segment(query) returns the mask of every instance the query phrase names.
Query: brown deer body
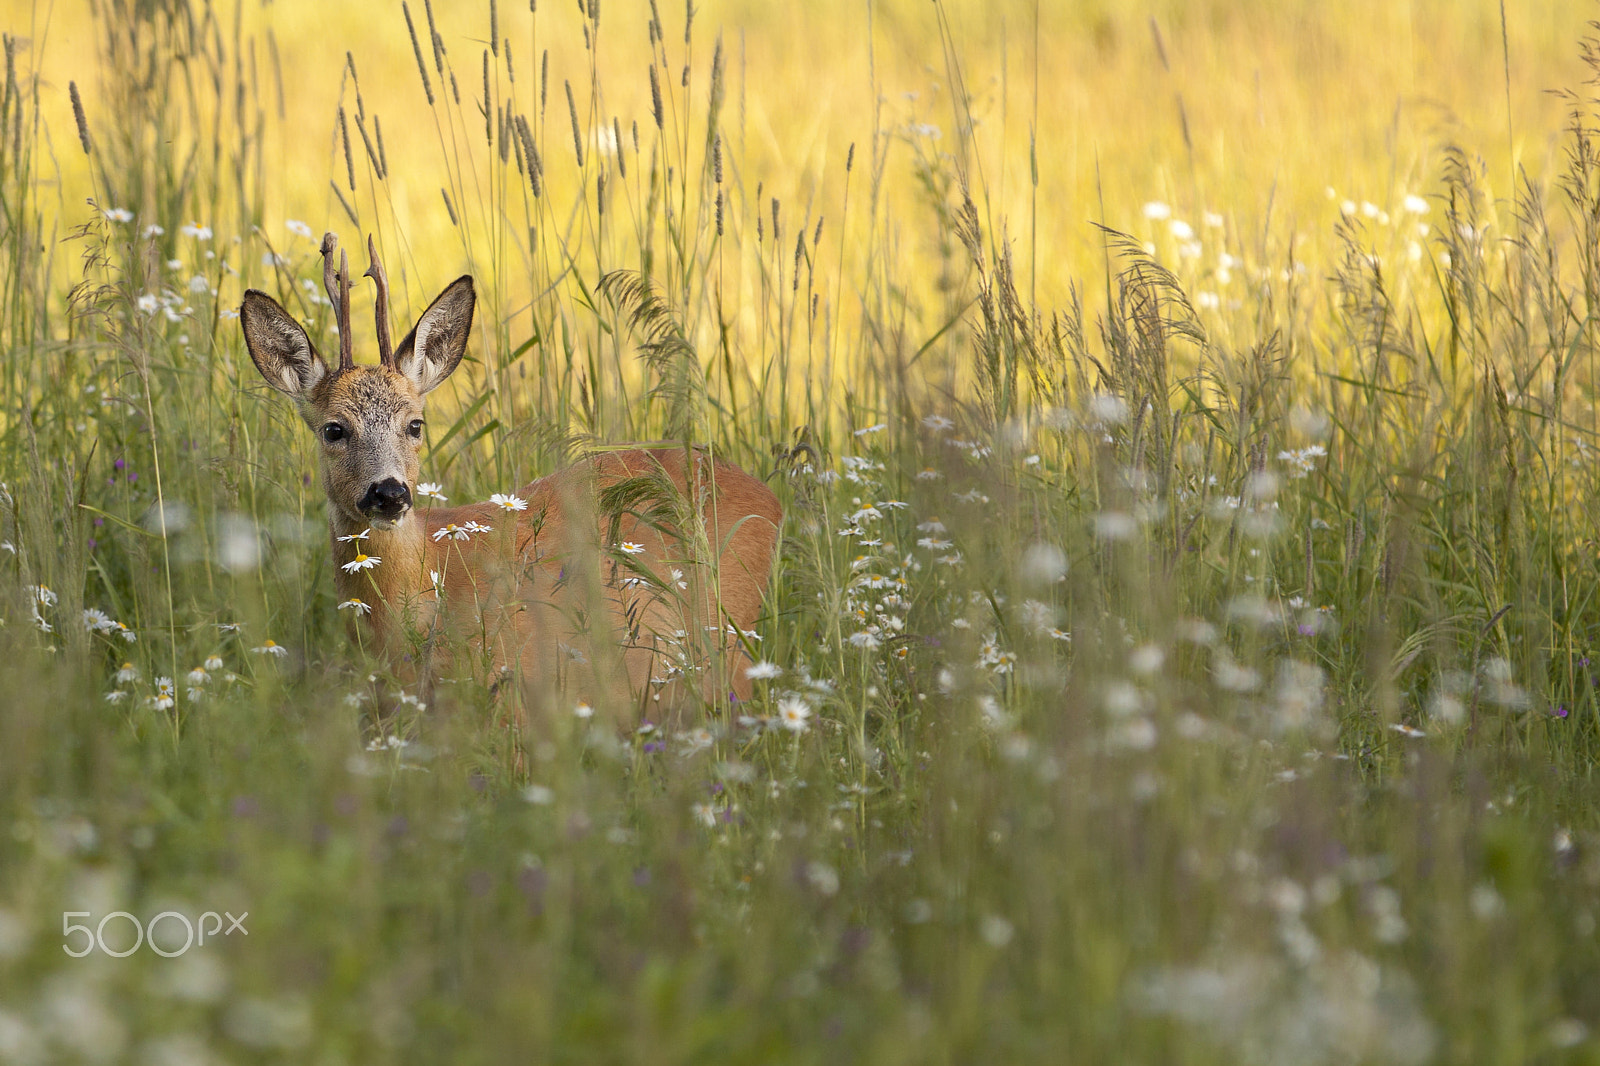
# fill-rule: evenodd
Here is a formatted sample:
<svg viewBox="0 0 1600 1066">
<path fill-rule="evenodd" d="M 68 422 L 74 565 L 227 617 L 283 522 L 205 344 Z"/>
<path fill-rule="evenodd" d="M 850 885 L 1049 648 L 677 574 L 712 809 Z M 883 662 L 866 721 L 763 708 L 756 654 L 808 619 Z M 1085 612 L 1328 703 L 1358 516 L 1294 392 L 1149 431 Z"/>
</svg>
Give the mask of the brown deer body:
<svg viewBox="0 0 1600 1066">
<path fill-rule="evenodd" d="M 536 694 L 561 689 L 578 698 L 628 698 L 636 702 L 697 690 L 708 699 L 730 692 L 743 700 L 750 692 L 741 646 L 755 623 L 769 577 L 782 510 L 761 480 L 696 448 L 634 448 L 597 454 L 490 502 L 450 508 L 415 508 L 424 397 L 456 368 L 467 346 L 475 300 L 471 277 L 457 279 L 434 301 L 396 351 L 390 349 L 387 326 L 387 283 L 374 251 L 368 275 L 376 281 L 380 365 L 356 365 L 351 357 L 347 263 L 332 265 L 336 239 L 324 237 L 325 283 L 340 318 L 341 358 L 336 371 L 324 364 L 302 327 L 267 294 L 246 292 L 240 318 L 250 356 L 269 384 L 290 396 L 321 441 L 321 464 L 339 592 L 364 641 L 391 659 L 400 675 L 424 678 L 448 667 L 453 649 L 464 649 L 490 670 L 516 672 Z"/>
</svg>

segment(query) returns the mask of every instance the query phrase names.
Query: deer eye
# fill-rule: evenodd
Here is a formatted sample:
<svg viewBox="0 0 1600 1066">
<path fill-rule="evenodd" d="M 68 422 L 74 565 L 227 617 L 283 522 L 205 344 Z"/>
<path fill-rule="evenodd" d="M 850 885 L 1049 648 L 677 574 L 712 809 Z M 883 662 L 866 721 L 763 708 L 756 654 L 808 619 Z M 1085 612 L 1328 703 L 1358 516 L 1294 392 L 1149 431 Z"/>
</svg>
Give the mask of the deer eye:
<svg viewBox="0 0 1600 1066">
<path fill-rule="evenodd" d="M 408 432 L 411 437 L 420 439 L 424 425 L 423 421 L 419 419 L 415 419 L 410 422 L 408 426 Z"/>
<path fill-rule="evenodd" d="M 329 422 L 322 427 L 321 434 L 324 440 L 329 443 L 334 443 L 342 440 L 345 436 L 345 429 L 339 422 Z"/>
</svg>

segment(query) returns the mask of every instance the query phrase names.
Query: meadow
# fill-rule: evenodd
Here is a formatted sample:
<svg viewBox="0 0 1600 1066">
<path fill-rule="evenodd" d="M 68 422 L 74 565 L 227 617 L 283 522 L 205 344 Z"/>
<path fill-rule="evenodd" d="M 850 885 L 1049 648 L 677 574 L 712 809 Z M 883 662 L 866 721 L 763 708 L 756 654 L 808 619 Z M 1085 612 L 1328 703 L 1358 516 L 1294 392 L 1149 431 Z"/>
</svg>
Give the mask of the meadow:
<svg viewBox="0 0 1600 1066">
<path fill-rule="evenodd" d="M 186 0 L 5 0 L 0 165 L 0 1063 L 874 1062 L 1600 1063 L 1600 782 L 1600 469 L 1600 44 L 1589 4 L 1458 2 L 717 2 L 215 4 Z M 281 298 L 327 353 L 338 344 L 316 250 L 325 229 L 354 251 L 370 232 L 388 263 L 401 332 L 453 277 L 475 275 L 480 311 L 466 364 L 430 401 L 422 477 L 453 503 L 487 499 L 618 441 L 705 446 L 767 479 L 786 507 L 781 556 L 754 635 L 756 697 L 661 716 L 559 694 L 535 707 L 466 657 L 423 698 L 371 654 L 335 596 L 315 439 L 244 353 L 236 308 L 252 285 Z M 355 355 L 374 361 L 370 290 L 354 290 Z"/>
</svg>

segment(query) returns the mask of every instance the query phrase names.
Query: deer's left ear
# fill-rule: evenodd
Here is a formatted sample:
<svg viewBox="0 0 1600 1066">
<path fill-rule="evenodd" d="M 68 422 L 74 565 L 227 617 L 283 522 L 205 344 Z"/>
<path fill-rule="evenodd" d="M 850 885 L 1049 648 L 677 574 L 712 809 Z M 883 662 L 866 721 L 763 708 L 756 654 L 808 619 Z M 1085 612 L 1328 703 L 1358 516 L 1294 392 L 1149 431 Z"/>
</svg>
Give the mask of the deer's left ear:
<svg viewBox="0 0 1600 1066">
<path fill-rule="evenodd" d="M 450 284 L 432 303 L 397 349 L 395 356 L 395 368 L 413 383 L 425 395 L 443 382 L 456 368 L 464 354 L 469 340 L 475 304 L 474 280 L 468 274 Z"/>
</svg>

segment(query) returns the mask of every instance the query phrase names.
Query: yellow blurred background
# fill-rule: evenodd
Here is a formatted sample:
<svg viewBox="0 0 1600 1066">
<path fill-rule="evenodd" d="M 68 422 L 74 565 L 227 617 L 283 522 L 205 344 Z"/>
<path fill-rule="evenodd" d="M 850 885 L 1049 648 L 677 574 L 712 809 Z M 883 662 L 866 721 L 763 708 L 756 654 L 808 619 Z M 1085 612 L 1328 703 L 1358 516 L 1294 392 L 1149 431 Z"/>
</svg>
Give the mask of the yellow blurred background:
<svg viewBox="0 0 1600 1066">
<path fill-rule="evenodd" d="M 1558 165 L 1565 105 L 1549 91 L 1582 85 L 1579 41 L 1594 5 L 1576 0 L 1506 4 L 1491 0 L 1414 0 L 1342 4 L 1317 0 L 976 0 L 783 3 L 705 0 L 694 11 L 692 45 L 684 46 L 684 5 L 663 0 L 659 11 L 671 65 L 689 63 L 690 89 L 667 71 L 668 112 L 685 107 L 703 123 L 711 55 L 720 34 L 728 76 L 723 128 L 747 200 L 755 185 L 811 218 L 840 216 L 848 146 L 858 146 L 848 243 L 865 217 L 875 130 L 885 146 L 877 227 L 887 255 L 906 268 L 937 254 L 916 159 L 961 152 L 951 86 L 958 68 L 975 119 L 969 173 L 986 219 L 1016 242 L 1019 282 L 1048 308 L 1064 298 L 1069 282 L 1104 270 L 1093 219 L 1161 243 L 1171 222 L 1143 209 L 1160 200 L 1211 244 L 1254 259 L 1295 239 L 1298 258 L 1314 262 L 1346 200 L 1397 214 L 1406 196 L 1436 190 L 1444 148 L 1455 143 L 1481 159 L 1494 197 L 1506 196 L 1514 166 L 1540 177 Z M 390 175 L 379 188 L 355 147 L 359 190 L 346 193 L 370 229 L 374 211 L 403 233 L 414 302 L 452 277 L 464 243 L 453 239 L 441 188 L 483 188 L 488 157 L 478 105 L 490 17 L 488 0 L 438 0 L 434 13 L 462 102 L 455 108 L 428 59 L 439 104 L 429 111 L 399 2 L 249 1 L 215 6 L 216 33 L 230 65 L 236 60 L 266 119 L 261 182 L 262 228 L 276 244 L 290 243 L 286 219 L 352 233 L 329 182 L 347 183 L 336 108 L 357 106 L 344 59 L 354 61 L 365 110 L 381 118 Z M 602 0 L 592 50 L 579 2 L 499 3 L 498 33 L 510 45 L 513 85 L 497 60 L 493 95 L 537 116 L 538 64 L 548 54 L 549 99 L 537 128 L 551 204 L 571 203 L 578 179 L 562 86 L 568 81 L 597 119 L 650 128 L 648 2 Z M 19 39 L 18 68 L 38 66 L 53 155 L 40 169 L 58 194 L 64 232 L 85 216 L 93 187 L 75 139 L 66 83 L 77 80 L 97 139 L 118 123 L 119 107 L 95 72 L 101 41 L 88 0 L 4 1 L 0 25 Z M 643 197 L 631 194 L 618 207 L 637 216 Z M 1036 142 L 1037 190 L 1030 165 L 1030 138 Z M 422 0 L 410 12 L 425 35 Z"/>
</svg>

